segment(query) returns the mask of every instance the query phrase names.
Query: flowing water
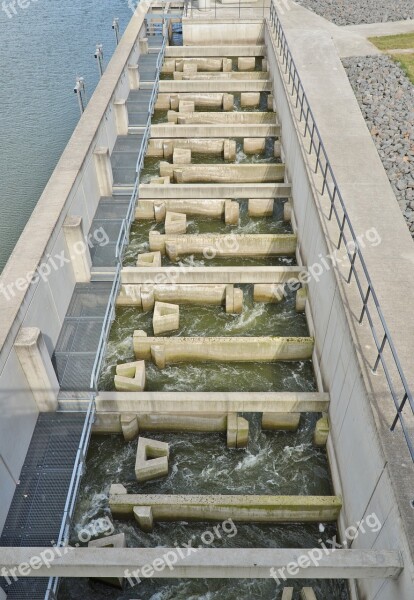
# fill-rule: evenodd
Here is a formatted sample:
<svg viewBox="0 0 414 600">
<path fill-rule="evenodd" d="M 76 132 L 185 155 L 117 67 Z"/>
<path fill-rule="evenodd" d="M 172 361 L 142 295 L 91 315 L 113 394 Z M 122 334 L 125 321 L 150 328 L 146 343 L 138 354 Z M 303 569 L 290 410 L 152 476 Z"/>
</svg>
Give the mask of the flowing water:
<svg viewBox="0 0 414 600">
<path fill-rule="evenodd" d="M 315 448 L 312 439 L 318 414 L 303 414 L 297 432 L 261 431 L 261 414 L 243 414 L 249 421 L 249 442 L 246 450 L 227 449 L 225 432 L 207 433 L 150 432 L 149 437 L 170 444 L 170 470 L 167 477 L 139 484 L 134 473 L 137 441 L 125 442 L 121 435 L 93 436 L 91 443 L 73 525 L 71 543 L 80 543 L 82 531 L 105 517 L 115 532 L 125 532 L 128 547 L 169 547 L 192 542 L 193 546 L 204 545 L 203 533 L 213 531 L 214 523 L 157 523 L 151 533 L 143 533 L 132 519 L 113 519 L 109 509 L 108 494 L 111 483 L 122 483 L 129 493 L 158 494 L 239 494 L 328 495 L 333 493 L 325 449 Z M 311 391 L 317 390 L 311 361 L 267 363 L 188 363 L 168 365 L 162 371 L 150 362 L 146 362 L 146 389 L 169 391 Z M 211 579 L 207 580 L 145 579 L 133 587 L 127 582 L 122 591 L 96 581 L 82 579 L 62 580 L 58 600 L 88 599 L 194 600 L 280 600 L 283 587 L 272 580 L 235 580 Z M 172 336 L 309 336 L 305 314 L 295 312 L 295 295 L 289 294 L 278 304 L 254 303 L 252 285 L 240 285 L 244 297 L 242 314 L 227 315 L 223 306 L 180 306 L 180 329 Z M 210 547 L 225 548 L 312 548 L 336 535 L 336 525 L 324 523 L 265 525 L 236 523 L 231 530 L 214 537 Z M 117 308 L 100 380 L 100 390 L 112 390 L 116 364 L 134 360 L 132 336 L 134 330 L 141 329 L 153 336 L 152 314 L 133 307 Z M 283 220 L 283 201 L 276 201 L 273 217 L 251 220 L 247 213 L 247 201 L 240 201 L 240 223 L 236 226 L 227 226 L 221 220 L 187 217 L 188 233 L 291 233 L 291 226 Z M 133 224 L 129 245 L 124 256 L 124 265 L 135 265 L 138 253 L 149 251 L 148 236 L 150 230 L 163 231 L 163 225 L 149 220 Z M 313 586 L 319 600 L 348 600 L 347 588 L 344 581 L 290 581 L 286 584 L 294 587 L 296 600 L 303 585 Z M 210 259 L 189 257 L 182 261 L 186 265 L 219 265 L 296 264 L 293 257 L 258 259 Z M 264 156 L 246 156 L 238 139 L 237 162 L 274 162 L 272 140 L 268 140 Z M 159 159 L 146 159 L 141 181 L 146 182 L 159 174 Z M 194 155 L 193 162 L 223 162 L 219 157 Z M 166 121 L 166 113 L 156 113 L 156 121 Z M 172 264 L 164 257 L 163 266 Z"/>
</svg>

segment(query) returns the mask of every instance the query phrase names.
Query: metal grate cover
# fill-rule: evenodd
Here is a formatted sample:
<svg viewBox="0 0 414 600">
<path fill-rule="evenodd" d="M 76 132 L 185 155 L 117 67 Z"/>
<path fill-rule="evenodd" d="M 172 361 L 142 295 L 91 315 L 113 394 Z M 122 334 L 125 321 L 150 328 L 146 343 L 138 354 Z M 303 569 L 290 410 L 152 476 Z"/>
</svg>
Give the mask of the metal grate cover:
<svg viewBox="0 0 414 600">
<path fill-rule="evenodd" d="M 40 413 L 20 476 L 20 482 L 16 489 L 0 540 L 0 546 L 24 546 L 28 547 L 39 546 L 50 546 L 52 541 L 58 538 L 70 483 L 85 421 L 85 413 Z M 44 600 L 49 578 L 31 578 L 21 579 L 9 586 L 5 580 L 0 580 L 0 584 L 5 590 L 8 600 Z"/>
</svg>

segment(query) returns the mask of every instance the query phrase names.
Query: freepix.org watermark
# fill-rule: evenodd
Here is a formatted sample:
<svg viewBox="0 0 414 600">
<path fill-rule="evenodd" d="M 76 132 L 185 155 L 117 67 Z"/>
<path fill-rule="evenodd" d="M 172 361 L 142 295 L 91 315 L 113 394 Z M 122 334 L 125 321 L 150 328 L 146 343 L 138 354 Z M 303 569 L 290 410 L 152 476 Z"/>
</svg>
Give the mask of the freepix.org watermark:
<svg viewBox="0 0 414 600">
<path fill-rule="evenodd" d="M 232 538 L 237 535 L 237 528 L 231 517 L 218 525 L 204 531 L 198 538 L 194 535 L 188 542 L 181 545 L 175 544 L 175 548 L 167 550 L 162 556 L 158 557 L 132 572 L 128 569 L 124 571 L 124 576 L 132 587 L 136 586 L 144 579 L 153 577 L 155 572 L 161 572 L 167 569 L 172 572 L 178 562 L 197 552 L 201 548 L 210 546 L 217 540 L 222 540 L 223 537 Z"/>
<path fill-rule="evenodd" d="M 37 3 L 39 0 L 3 0 L 1 7 L 2 11 L 6 14 L 9 19 L 18 14 L 19 10 L 24 10 L 30 7 L 33 3 Z"/>
<path fill-rule="evenodd" d="M 29 271 L 25 277 L 20 277 L 6 286 L 0 282 L 0 294 L 8 301 L 15 297 L 17 291 L 24 291 L 28 288 L 30 284 L 36 284 L 41 280 L 46 282 L 52 273 L 57 271 L 66 264 L 71 262 L 70 258 L 66 255 L 65 250 L 53 255 L 47 254 L 45 260 L 39 264 L 35 271 Z M 105 247 L 109 242 L 109 238 L 103 227 L 100 227 L 91 233 L 83 240 L 75 243 L 73 247 L 73 252 L 78 255 L 84 254 L 87 249 L 96 246 Z"/>
<path fill-rule="evenodd" d="M 369 532 L 375 533 L 381 530 L 382 525 L 376 514 L 372 513 L 354 525 L 349 526 L 344 533 L 344 539 L 340 542 L 337 541 L 336 535 L 329 539 L 324 541 L 321 539 L 317 540 L 320 546 L 303 552 L 296 560 L 289 563 L 286 566 L 276 569 L 273 566 L 270 570 L 270 575 L 275 581 L 278 586 L 282 584 L 289 578 L 296 577 L 301 569 L 306 569 L 312 566 L 318 567 L 324 556 L 330 555 L 338 549 L 345 549 L 350 547 L 355 539 L 361 534 L 363 535 Z"/>
<path fill-rule="evenodd" d="M 27 577 L 33 572 L 43 567 L 50 568 L 55 559 L 66 555 L 75 548 L 81 546 L 78 542 L 73 545 L 58 546 L 53 540 L 51 542 L 52 546 L 44 550 L 38 555 L 33 555 L 28 562 L 22 562 L 17 566 L 10 569 L 2 567 L 0 571 L 0 577 L 4 578 L 5 582 L 9 586 L 18 581 L 20 577 Z M 77 536 L 79 541 L 83 544 L 88 543 L 91 539 L 102 535 L 109 536 L 114 533 L 114 526 L 109 518 L 105 517 L 93 521 L 78 531 Z"/>
</svg>

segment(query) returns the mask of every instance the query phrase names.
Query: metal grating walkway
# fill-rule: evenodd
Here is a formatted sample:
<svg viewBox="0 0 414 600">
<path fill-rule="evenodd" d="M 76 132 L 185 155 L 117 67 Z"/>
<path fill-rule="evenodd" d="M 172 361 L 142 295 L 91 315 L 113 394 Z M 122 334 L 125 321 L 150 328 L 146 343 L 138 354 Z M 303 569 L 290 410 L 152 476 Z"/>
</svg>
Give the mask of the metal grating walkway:
<svg viewBox="0 0 414 600">
<path fill-rule="evenodd" d="M 57 343 L 52 359 L 60 386 L 61 391 L 85 391 L 90 390 L 90 381 L 107 308 L 112 287 L 112 282 L 92 282 L 83 284 L 76 284 L 75 288 Z"/>
<path fill-rule="evenodd" d="M 39 415 L 20 477 L 0 540 L 0 546 L 26 547 L 41 546 L 51 546 L 53 541 L 58 540 L 75 463 L 85 422 L 85 413 L 69 413 L 43 413 Z M 5 590 L 8 600 L 44 600 L 49 578 L 22 578 L 8 587 L 6 580 L 0 580 L 0 584 Z"/>
</svg>

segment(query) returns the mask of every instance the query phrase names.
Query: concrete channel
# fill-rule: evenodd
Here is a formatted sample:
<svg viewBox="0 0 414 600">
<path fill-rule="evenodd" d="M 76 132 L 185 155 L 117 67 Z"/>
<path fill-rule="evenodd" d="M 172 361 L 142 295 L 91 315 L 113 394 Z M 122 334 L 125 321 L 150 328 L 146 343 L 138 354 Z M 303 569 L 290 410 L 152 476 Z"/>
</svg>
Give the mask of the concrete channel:
<svg viewBox="0 0 414 600">
<path fill-rule="evenodd" d="M 414 249 L 397 207 L 388 201 L 392 192 L 330 37 L 282 10 L 275 0 L 234 8 L 216 2 L 202 10 L 185 1 L 156 2 L 140 3 L 1 278 L 3 321 L 0 326 L 1 408 L 5 416 L 0 421 L 0 599 L 100 598 L 216 598 L 410 600 L 414 590 L 414 418 L 412 357 L 414 333 L 406 304 L 395 301 L 395 291 L 414 287 Z M 24 288 L 12 283 L 27 272 L 39 275 Z M 60 255 L 68 258 L 56 269 L 49 260 Z M 388 257 L 391 245 L 398 261 Z"/>
</svg>

